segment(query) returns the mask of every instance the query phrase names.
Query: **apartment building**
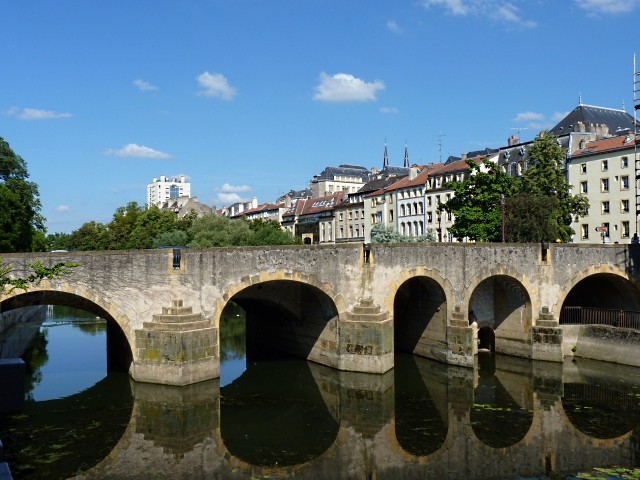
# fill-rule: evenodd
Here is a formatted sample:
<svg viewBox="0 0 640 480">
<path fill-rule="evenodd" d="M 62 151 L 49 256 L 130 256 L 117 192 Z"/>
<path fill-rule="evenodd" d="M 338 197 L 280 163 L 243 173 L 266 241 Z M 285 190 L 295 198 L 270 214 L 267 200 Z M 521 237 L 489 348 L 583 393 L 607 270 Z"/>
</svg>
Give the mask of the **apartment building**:
<svg viewBox="0 0 640 480">
<path fill-rule="evenodd" d="M 153 178 L 153 182 L 147 185 L 147 208 L 155 205 L 159 207 L 171 200 L 175 200 L 181 197 L 190 198 L 190 183 L 186 182 L 186 176 L 181 176 L 178 178 L 169 178 L 163 175 L 158 178 Z"/>
<path fill-rule="evenodd" d="M 638 229 L 635 208 L 635 167 L 636 143 L 640 137 L 636 137 L 632 132 L 627 134 L 583 143 L 582 147 L 569 156 L 567 163 L 568 179 L 572 187 L 572 194 L 581 194 L 588 198 L 590 206 L 587 212 L 573 223 L 572 227 L 575 233 L 573 239 L 573 243 L 606 243 L 610 242 L 629 243 Z"/>
</svg>

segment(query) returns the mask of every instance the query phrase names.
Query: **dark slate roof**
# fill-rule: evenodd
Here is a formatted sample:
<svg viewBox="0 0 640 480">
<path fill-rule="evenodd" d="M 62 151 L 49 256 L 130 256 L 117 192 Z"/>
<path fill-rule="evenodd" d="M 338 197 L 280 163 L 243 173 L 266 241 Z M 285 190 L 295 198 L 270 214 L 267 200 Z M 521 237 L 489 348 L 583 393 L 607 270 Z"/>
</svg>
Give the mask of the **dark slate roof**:
<svg viewBox="0 0 640 480">
<path fill-rule="evenodd" d="M 581 122 L 587 125 L 592 124 L 596 125 L 601 124 L 607 125 L 610 135 L 614 135 L 619 131 L 628 128 L 633 132 L 634 122 L 634 118 L 623 110 L 600 107 L 580 104 L 555 126 L 549 131 L 554 135 L 559 136 L 573 132 L 577 123 Z"/>
<path fill-rule="evenodd" d="M 326 180 L 333 180 L 337 176 L 347 176 L 360 177 L 365 182 L 367 181 L 370 175 L 370 171 L 364 167 L 348 165 L 343 164 L 338 167 L 326 167 L 319 175 L 315 176 L 313 181 Z"/>
</svg>

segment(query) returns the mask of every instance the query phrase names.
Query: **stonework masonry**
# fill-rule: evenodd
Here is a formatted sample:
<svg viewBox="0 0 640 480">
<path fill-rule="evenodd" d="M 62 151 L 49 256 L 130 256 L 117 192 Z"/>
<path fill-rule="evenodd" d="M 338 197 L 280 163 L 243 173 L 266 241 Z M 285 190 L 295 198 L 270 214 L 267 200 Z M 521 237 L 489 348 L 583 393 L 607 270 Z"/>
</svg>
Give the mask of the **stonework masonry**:
<svg viewBox="0 0 640 480">
<path fill-rule="evenodd" d="M 258 312 L 261 305 L 277 309 L 293 328 L 285 332 L 289 346 L 300 340 L 300 349 L 310 360 L 346 371 L 384 373 L 393 367 L 394 337 L 402 333 L 404 319 L 394 317 L 398 309 L 417 295 L 429 294 L 429 318 L 420 320 L 421 303 L 407 311 L 413 327 L 426 320 L 423 332 L 416 337 L 414 353 L 455 365 L 473 367 L 480 327 L 495 330 L 496 351 L 539 360 L 561 361 L 575 344 L 586 349 L 588 336 L 573 334 L 559 324 L 560 309 L 570 292 L 580 281 L 595 276 L 621 282 L 638 304 L 638 247 L 634 245 L 553 245 L 544 253 L 539 244 L 458 244 L 374 244 L 365 257 L 362 246 L 350 245 L 216 249 L 202 250 L 182 249 L 178 266 L 174 266 L 172 250 L 27 254 L 3 254 L 3 259 L 18 276 L 27 272 L 29 264 L 38 259 L 47 265 L 63 260 L 80 264 L 69 275 L 44 281 L 27 291 L 4 292 L 0 298 L 1 311 L 34 304 L 76 304 L 97 311 L 119 326 L 132 353 L 130 374 L 137 381 L 174 385 L 190 384 L 219 376 L 219 327 L 221 312 L 230 300 Z M 408 286 L 415 278 L 422 282 L 416 295 Z M 308 326 L 300 315 L 311 318 Z M 278 328 L 288 325 L 284 319 Z M 278 342 L 276 335 L 268 341 Z"/>
</svg>

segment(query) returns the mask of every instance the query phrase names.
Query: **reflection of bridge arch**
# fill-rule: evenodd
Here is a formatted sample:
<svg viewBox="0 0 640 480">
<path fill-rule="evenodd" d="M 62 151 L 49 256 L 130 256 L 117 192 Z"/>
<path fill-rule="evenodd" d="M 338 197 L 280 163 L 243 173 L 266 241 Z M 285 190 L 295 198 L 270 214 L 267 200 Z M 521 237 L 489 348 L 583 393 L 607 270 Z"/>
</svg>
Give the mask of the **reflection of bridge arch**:
<svg viewBox="0 0 640 480">
<path fill-rule="evenodd" d="M 465 300 L 467 304 L 462 307 L 468 316 L 470 325 L 475 322 L 479 328 L 489 328 L 494 331 L 495 339 L 494 352 L 527 357 L 531 356 L 531 343 L 530 332 L 533 322 L 533 303 L 531 294 L 534 290 L 526 277 L 517 275 L 513 272 L 501 269 L 475 276 L 470 280 L 468 291 L 472 293 Z"/>
<path fill-rule="evenodd" d="M 133 329 L 129 327 L 129 321 L 117 313 L 111 304 L 99 295 L 91 295 L 77 288 L 73 292 L 61 285 L 55 289 L 46 288 L 44 283 L 26 292 L 15 294 L 0 302 L 0 311 L 6 311 L 17 308 L 41 305 L 57 305 L 77 308 L 93 314 L 107 321 L 107 365 L 109 370 L 128 371 L 132 361 L 135 339 Z"/>
<path fill-rule="evenodd" d="M 228 301 L 233 301 L 246 311 L 247 343 L 264 346 L 332 367 L 338 367 L 338 326 L 341 309 L 344 308 L 342 298 L 333 292 L 330 285 L 320 282 L 316 277 L 295 272 L 289 273 L 278 271 L 243 278 L 242 281 L 227 288 L 221 299 L 215 302 L 215 325 L 219 326 L 221 314 Z"/>
</svg>

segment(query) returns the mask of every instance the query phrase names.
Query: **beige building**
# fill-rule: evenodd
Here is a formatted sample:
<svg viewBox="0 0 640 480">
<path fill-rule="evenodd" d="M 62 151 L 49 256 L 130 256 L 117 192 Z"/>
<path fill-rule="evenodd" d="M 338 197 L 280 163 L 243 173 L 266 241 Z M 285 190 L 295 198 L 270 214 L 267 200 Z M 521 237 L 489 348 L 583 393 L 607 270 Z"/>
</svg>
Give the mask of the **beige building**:
<svg viewBox="0 0 640 480">
<path fill-rule="evenodd" d="M 581 194 L 587 196 L 590 206 L 587 213 L 571 225 L 575 233 L 573 239 L 574 243 L 630 243 L 633 236 L 637 232 L 635 179 L 635 155 L 634 134 L 627 134 L 584 143 L 582 147 L 569 156 L 567 163 L 568 179 L 572 187 L 572 194 Z"/>
</svg>

